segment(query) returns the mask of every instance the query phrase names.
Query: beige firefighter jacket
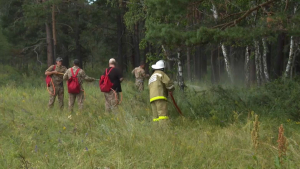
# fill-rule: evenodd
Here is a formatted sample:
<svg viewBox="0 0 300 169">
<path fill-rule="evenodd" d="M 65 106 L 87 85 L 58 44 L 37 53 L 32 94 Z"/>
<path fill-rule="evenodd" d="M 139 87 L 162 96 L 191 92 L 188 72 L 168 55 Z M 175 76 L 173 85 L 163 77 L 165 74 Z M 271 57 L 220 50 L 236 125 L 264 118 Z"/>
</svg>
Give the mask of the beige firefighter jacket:
<svg viewBox="0 0 300 169">
<path fill-rule="evenodd" d="M 168 91 L 172 91 L 175 89 L 174 86 L 173 82 L 170 79 L 164 72 L 160 70 L 156 70 L 151 76 L 149 80 L 149 84 L 148 84 L 150 92 L 150 102 L 152 102 L 156 100 L 167 100 L 168 95 Z"/>
</svg>

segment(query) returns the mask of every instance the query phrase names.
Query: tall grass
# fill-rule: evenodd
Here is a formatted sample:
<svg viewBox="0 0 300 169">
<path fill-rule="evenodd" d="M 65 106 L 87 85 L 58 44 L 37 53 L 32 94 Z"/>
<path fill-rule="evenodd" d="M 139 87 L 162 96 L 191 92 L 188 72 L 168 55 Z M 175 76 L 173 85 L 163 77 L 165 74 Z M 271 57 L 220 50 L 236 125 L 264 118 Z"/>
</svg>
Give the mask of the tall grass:
<svg viewBox="0 0 300 169">
<path fill-rule="evenodd" d="M 176 98 L 186 117 L 180 117 L 170 102 L 169 107 L 171 118 L 171 126 L 167 129 L 162 129 L 153 124 L 147 89 L 142 94 L 135 92 L 133 82 L 126 80 L 122 87 L 124 95 L 123 102 L 117 114 L 104 115 L 104 96 L 99 90 L 97 82 L 84 84 L 86 93 L 86 98 L 83 112 L 77 111 L 77 104 L 72 115 L 67 110 L 68 96 L 65 88 L 65 111 L 59 111 L 57 101 L 54 110 L 47 110 L 47 104 L 49 96 L 43 84 L 39 82 L 43 78 L 36 80 L 26 80 L 21 84 L 16 82 L 11 85 L 3 85 L 0 89 L 0 168 L 101 168 L 156 168 L 279 168 L 298 168 L 300 164 L 300 136 L 299 132 L 300 126 L 295 118 L 289 118 L 289 114 L 283 115 L 278 118 L 271 113 L 277 113 L 277 107 L 283 110 L 285 105 L 290 105 L 291 111 L 297 102 L 292 104 L 288 101 L 279 105 L 270 105 L 272 100 L 278 102 L 287 97 L 273 98 L 274 93 L 255 89 L 246 92 L 242 89 L 211 88 L 204 91 L 188 91 L 184 94 L 175 91 Z M 287 151 L 282 163 L 278 163 L 278 150 L 277 145 L 278 127 L 283 123 L 288 144 Z M 252 146 L 251 131 L 253 127 L 252 123 L 254 119 L 248 112 L 255 111 L 260 117 L 258 145 L 257 150 Z M 292 88 L 298 88 L 294 82 Z M 282 84 L 271 84 L 278 87 Z M 267 103 L 262 103 L 265 99 Z"/>
</svg>

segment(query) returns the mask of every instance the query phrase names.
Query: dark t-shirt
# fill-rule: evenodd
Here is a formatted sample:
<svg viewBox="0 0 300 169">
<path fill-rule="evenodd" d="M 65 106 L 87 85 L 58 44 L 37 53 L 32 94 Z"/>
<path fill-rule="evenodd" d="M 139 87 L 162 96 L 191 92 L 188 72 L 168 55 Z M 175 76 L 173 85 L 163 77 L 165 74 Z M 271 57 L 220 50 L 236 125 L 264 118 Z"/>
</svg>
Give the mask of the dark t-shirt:
<svg viewBox="0 0 300 169">
<path fill-rule="evenodd" d="M 110 80 L 113 84 L 112 89 L 116 91 L 117 92 L 122 92 L 121 84 L 120 79 L 121 78 L 123 78 L 122 72 L 118 69 L 117 68 L 113 68 L 109 74 L 109 76 L 108 74 Z M 107 67 L 107 72 L 109 72 L 111 68 L 110 66 L 108 69 Z M 105 75 L 106 72 L 104 71 L 103 75 Z"/>
</svg>

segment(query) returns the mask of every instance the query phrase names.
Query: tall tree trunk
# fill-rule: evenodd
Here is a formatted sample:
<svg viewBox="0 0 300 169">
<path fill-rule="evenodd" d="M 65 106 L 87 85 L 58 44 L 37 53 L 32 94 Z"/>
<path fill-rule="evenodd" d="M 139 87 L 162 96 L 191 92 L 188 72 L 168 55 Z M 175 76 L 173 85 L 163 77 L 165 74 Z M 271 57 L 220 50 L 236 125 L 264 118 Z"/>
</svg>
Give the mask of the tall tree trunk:
<svg viewBox="0 0 300 169">
<path fill-rule="evenodd" d="M 122 64 L 119 64 L 120 69 L 123 70 L 124 66 L 123 59 L 123 45 L 122 41 L 124 32 L 123 26 L 123 22 L 121 10 L 120 12 L 117 16 L 117 36 L 118 52 L 118 62 Z M 134 66 L 133 64 L 132 66 Z"/>
<path fill-rule="evenodd" d="M 213 84 L 217 84 L 219 81 L 219 72 L 218 67 L 219 69 L 218 64 L 218 46 L 216 46 L 216 48 L 212 50 L 211 51 L 211 71 L 212 73 L 211 80 Z"/>
<path fill-rule="evenodd" d="M 56 47 L 57 43 L 56 32 L 56 27 L 55 12 L 55 5 L 53 5 L 52 8 L 52 25 L 53 39 L 53 45 L 54 43 L 53 48 L 53 58 L 56 58 Z"/>
<path fill-rule="evenodd" d="M 292 62 L 294 59 L 293 60 L 294 52 L 294 40 L 292 35 L 290 41 L 290 46 L 289 57 L 285 72 L 285 77 L 288 77 L 289 72 L 291 68 Z M 297 9 L 297 5 L 295 5 L 294 8 L 294 14 L 296 13 Z M 293 28 L 294 26 L 296 24 L 293 24 Z"/>
<path fill-rule="evenodd" d="M 204 47 L 202 47 L 202 49 L 200 53 L 200 60 L 201 58 L 200 63 L 199 67 L 200 65 L 201 77 L 203 80 L 204 78 L 207 73 L 207 55 L 205 53 Z"/>
<path fill-rule="evenodd" d="M 69 66 L 69 42 L 65 39 L 61 42 L 62 46 L 61 44 L 61 50 L 63 54 L 62 59 L 63 57 L 63 62 L 62 64 L 68 68 Z M 63 33 L 67 38 L 69 35 L 68 27 L 63 27 L 62 30 Z"/>
<path fill-rule="evenodd" d="M 266 82 L 269 82 L 269 75 L 268 71 L 267 58 L 268 48 L 266 40 L 266 38 L 262 38 L 263 48 L 263 54 L 262 58 L 263 62 L 264 78 Z"/>
<path fill-rule="evenodd" d="M 139 66 L 140 62 L 140 57 L 139 42 L 139 28 L 138 30 L 139 25 L 137 24 L 135 25 L 134 38 L 134 42 L 135 58 L 135 66 Z"/>
<path fill-rule="evenodd" d="M 255 59 L 250 57 L 250 81 L 250 86 L 253 86 L 255 84 L 256 80 L 256 68 Z M 253 54 L 250 54 L 254 52 L 250 50 L 249 53 L 250 56 L 252 55 Z"/>
<path fill-rule="evenodd" d="M 267 58 L 268 71 L 269 77 L 269 81 L 271 77 L 270 78 L 271 74 L 272 62 L 271 58 L 272 52 L 272 44 L 268 43 L 268 47 Z"/>
<path fill-rule="evenodd" d="M 190 47 L 187 47 L 187 68 L 188 80 L 191 81 L 191 67 L 190 63 L 191 59 L 190 52 Z"/>
<path fill-rule="evenodd" d="M 176 57 L 172 58 L 170 56 L 170 51 L 163 45 L 161 46 L 164 53 L 164 54 L 169 61 L 176 61 L 178 66 L 177 67 L 177 80 L 181 91 L 182 90 L 183 92 L 185 85 L 184 83 L 183 72 L 181 58 L 181 49 L 179 48 L 177 48 L 177 59 Z"/>
<path fill-rule="evenodd" d="M 221 45 L 222 51 L 224 58 L 225 64 L 227 73 L 229 78 L 232 83 L 233 83 L 234 79 L 233 81 L 233 77 L 231 71 L 230 64 L 228 56 L 228 53 L 226 48 L 222 42 Z M 212 7 L 211 11 L 213 12 L 213 16 L 216 21 L 218 18 L 218 14 L 216 6 L 212 3 Z"/>
<path fill-rule="evenodd" d="M 293 36 L 291 36 L 290 44 L 290 48 L 289 57 L 288 63 L 286 67 L 286 70 L 285 77 L 289 76 L 288 75 L 289 70 L 291 72 L 290 75 L 291 73 L 290 77 L 292 78 L 293 66 L 294 66 L 295 56 L 296 58 L 295 53 L 297 52 L 294 52 L 294 46 L 295 42 L 294 41 Z M 298 2 L 294 7 L 294 15 L 297 11 L 297 8 L 299 4 Z M 293 24 L 293 28 L 295 25 L 296 24 Z M 297 42 L 296 45 L 297 47 Z M 293 63 L 290 63 L 291 62 Z M 288 68 L 289 67 L 291 68 Z"/>
<path fill-rule="evenodd" d="M 177 50 L 177 56 L 178 72 L 178 76 L 177 74 L 178 78 L 178 82 L 180 89 L 180 90 L 184 91 L 184 87 L 185 87 L 184 83 L 183 72 L 181 60 L 181 50 L 179 47 Z"/>
<path fill-rule="evenodd" d="M 75 36 L 76 52 L 76 57 L 79 61 L 80 62 L 79 67 L 81 67 L 83 70 L 82 54 L 80 42 L 80 36 L 81 32 L 80 27 L 80 17 L 78 9 L 77 10 L 75 13 L 77 21 L 76 25 Z"/>
<path fill-rule="evenodd" d="M 283 75 L 287 78 L 289 74 L 291 67 L 293 59 L 294 53 L 294 40 L 292 35 L 290 41 L 290 46 L 289 57 L 285 72 L 285 75 Z"/>
<path fill-rule="evenodd" d="M 257 41 L 258 43 L 257 42 L 258 46 L 258 52 L 259 56 L 258 54 L 259 64 L 259 74 L 260 72 L 259 76 L 260 74 L 261 83 L 264 83 L 265 80 L 263 74 L 263 69 L 262 56 L 260 50 L 260 45 L 259 41 Z"/>
<path fill-rule="evenodd" d="M 250 57 L 249 50 L 249 46 L 246 47 L 245 58 L 245 83 L 247 87 L 250 87 Z"/>
<path fill-rule="evenodd" d="M 69 66 L 69 43 L 67 39 L 68 38 L 62 38 L 61 42 L 60 49 L 62 53 L 63 62 L 62 64 L 68 68 Z M 64 2 L 61 7 L 61 11 L 63 11 L 60 13 L 69 13 L 69 3 L 71 2 Z M 70 36 L 69 31 L 69 27 L 67 26 L 65 26 L 61 28 L 62 30 L 62 34 L 65 36 L 63 37 L 68 37 Z"/>
<path fill-rule="evenodd" d="M 201 47 L 199 46 L 197 46 L 195 50 L 195 79 L 200 80 L 201 80 L 201 75 L 202 77 L 201 72 L 201 67 L 200 69 L 201 61 Z"/>
<path fill-rule="evenodd" d="M 51 29 L 48 23 L 45 23 L 46 30 L 47 48 L 47 63 L 48 67 L 52 65 L 53 63 L 53 49 L 52 36 Z"/>
<path fill-rule="evenodd" d="M 148 54 L 152 54 L 152 45 L 149 43 L 147 43 L 147 46 L 145 52 L 145 57 L 144 61 L 145 65 L 145 71 L 148 75 L 149 73 L 149 65 L 148 58 Z"/>
<path fill-rule="evenodd" d="M 193 82 L 196 78 L 196 66 L 197 68 L 196 61 L 196 52 L 194 52 L 193 55 L 193 77 L 192 75 Z M 198 48 L 194 47 L 194 51 L 196 51 L 196 49 Z"/>
<path fill-rule="evenodd" d="M 260 56 L 259 47 L 258 41 L 255 40 L 254 42 L 255 52 L 255 61 L 256 73 L 257 85 L 260 86 L 262 81 L 260 71 L 261 70 L 260 67 L 260 58 L 259 54 Z"/>
<path fill-rule="evenodd" d="M 232 83 L 234 82 L 233 77 L 231 73 L 231 69 L 228 56 L 227 52 L 228 53 L 226 48 L 224 44 L 221 43 L 221 46 L 224 58 L 226 69 L 227 73 L 229 78 Z"/>
<path fill-rule="evenodd" d="M 277 53 L 278 53 L 276 60 L 275 73 L 276 77 L 280 77 L 282 74 L 283 69 L 284 55 L 284 45 L 285 35 L 284 33 L 280 33 L 280 35 L 278 37 L 278 44 L 277 51 L 278 49 Z"/>
</svg>

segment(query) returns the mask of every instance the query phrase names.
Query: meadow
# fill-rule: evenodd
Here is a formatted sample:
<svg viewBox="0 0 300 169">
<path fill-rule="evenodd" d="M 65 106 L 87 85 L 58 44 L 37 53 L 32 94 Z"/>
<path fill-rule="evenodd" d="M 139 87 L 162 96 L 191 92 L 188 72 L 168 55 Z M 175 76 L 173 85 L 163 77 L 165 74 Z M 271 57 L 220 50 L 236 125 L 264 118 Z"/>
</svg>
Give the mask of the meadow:
<svg viewBox="0 0 300 169">
<path fill-rule="evenodd" d="M 123 90 L 123 101 L 116 114 L 104 114 L 104 96 L 100 91 L 97 82 L 88 83 L 84 84 L 86 95 L 84 110 L 80 113 L 76 104 L 73 114 L 68 112 L 68 96 L 65 84 L 65 111 L 59 111 L 57 101 L 53 110 L 48 110 L 47 105 L 49 96 L 45 87 L 43 75 L 37 79 L 24 75 L 20 75 L 25 80 L 21 83 L 14 80 L 2 82 L 0 89 L 0 168 L 68 168 L 77 169 L 91 168 L 98 169 L 153 168 L 157 169 L 168 168 L 269 168 L 299 168 L 300 164 L 300 123 L 298 106 L 300 97 L 300 86 L 297 81 L 275 81 L 263 87 L 247 89 L 239 87 L 210 87 L 206 85 L 205 90 L 199 91 L 189 88 L 183 93 L 179 91 L 175 91 L 175 97 L 184 114 L 184 117 L 179 116 L 171 102 L 169 104 L 171 122 L 169 128 L 161 129 L 152 122 L 151 109 L 148 99 L 148 88 L 142 93 L 135 92 L 133 81 L 128 79 L 122 84 Z M 285 143 L 282 139 L 278 142 L 278 127 L 283 123 Z M 9 78 L 2 74 L 1 79 Z"/>
</svg>

